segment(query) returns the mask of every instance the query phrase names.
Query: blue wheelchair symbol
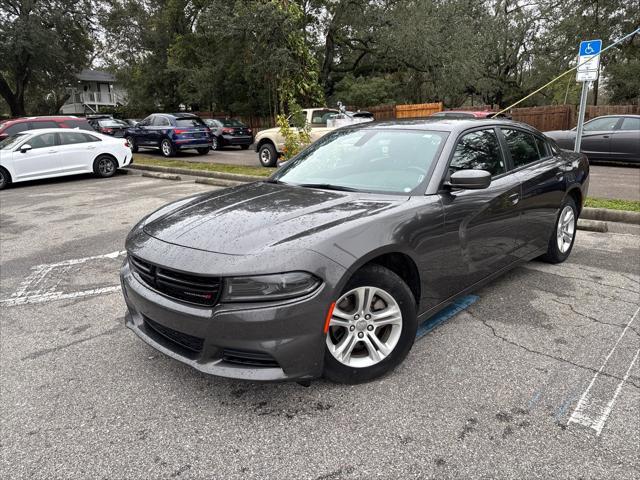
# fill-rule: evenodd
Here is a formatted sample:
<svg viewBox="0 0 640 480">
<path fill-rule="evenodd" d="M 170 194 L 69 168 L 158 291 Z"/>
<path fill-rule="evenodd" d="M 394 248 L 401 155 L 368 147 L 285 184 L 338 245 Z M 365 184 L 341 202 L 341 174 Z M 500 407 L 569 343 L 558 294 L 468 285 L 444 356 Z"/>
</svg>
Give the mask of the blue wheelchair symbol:
<svg viewBox="0 0 640 480">
<path fill-rule="evenodd" d="M 595 50 L 592 48 L 591 43 L 587 43 L 586 47 L 585 48 L 585 53 L 589 55 L 595 53 Z"/>
</svg>

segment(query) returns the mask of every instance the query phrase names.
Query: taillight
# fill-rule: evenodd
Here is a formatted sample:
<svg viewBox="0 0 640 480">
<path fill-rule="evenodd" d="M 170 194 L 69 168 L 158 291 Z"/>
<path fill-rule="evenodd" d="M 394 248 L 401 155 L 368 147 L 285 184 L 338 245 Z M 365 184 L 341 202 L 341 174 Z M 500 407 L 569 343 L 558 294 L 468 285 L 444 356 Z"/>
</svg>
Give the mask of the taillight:
<svg viewBox="0 0 640 480">
<path fill-rule="evenodd" d="M 248 133 L 252 133 L 252 129 L 250 128 L 248 128 L 247 131 Z"/>
<path fill-rule="evenodd" d="M 125 139 L 124 145 L 125 147 L 130 148 L 131 148 L 131 147 L 130 143 L 126 140 Z"/>
<path fill-rule="evenodd" d="M 180 134 L 188 133 L 187 132 L 187 130 L 181 129 L 176 129 L 175 128 L 174 133 L 179 135 Z"/>
<path fill-rule="evenodd" d="M 222 131 L 222 133 L 225 133 L 230 134 L 234 132 L 234 129 L 232 128 L 223 128 Z"/>
<path fill-rule="evenodd" d="M 104 127 L 106 128 L 101 128 L 101 132 L 107 134 L 114 132 L 112 128 L 108 128 Z"/>
</svg>

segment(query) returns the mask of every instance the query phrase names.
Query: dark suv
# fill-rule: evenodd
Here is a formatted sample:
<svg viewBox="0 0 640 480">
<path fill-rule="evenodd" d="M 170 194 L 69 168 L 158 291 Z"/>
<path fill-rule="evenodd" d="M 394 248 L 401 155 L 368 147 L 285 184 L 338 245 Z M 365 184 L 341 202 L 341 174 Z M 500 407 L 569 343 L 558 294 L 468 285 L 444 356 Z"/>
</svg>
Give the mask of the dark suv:
<svg viewBox="0 0 640 480">
<path fill-rule="evenodd" d="M 40 117 L 24 117 L 0 121 L 0 140 L 12 135 L 28 130 L 42 129 L 47 128 L 78 128 L 82 130 L 94 131 L 87 119 L 74 116 L 42 116 Z"/>
<path fill-rule="evenodd" d="M 135 126 L 127 129 L 125 135 L 134 153 L 140 148 L 158 148 L 164 157 L 174 156 L 178 150 L 194 149 L 201 155 L 208 153 L 212 144 L 212 138 L 211 131 L 201 119 L 195 115 L 187 113 L 165 114 L 158 113 L 149 116 Z"/>
<path fill-rule="evenodd" d="M 204 119 L 205 123 L 211 128 L 213 137 L 212 150 L 218 150 L 228 145 L 235 146 L 239 146 L 244 150 L 248 149 L 254 140 L 252 129 L 240 121 L 235 119 L 217 119 Z"/>
</svg>

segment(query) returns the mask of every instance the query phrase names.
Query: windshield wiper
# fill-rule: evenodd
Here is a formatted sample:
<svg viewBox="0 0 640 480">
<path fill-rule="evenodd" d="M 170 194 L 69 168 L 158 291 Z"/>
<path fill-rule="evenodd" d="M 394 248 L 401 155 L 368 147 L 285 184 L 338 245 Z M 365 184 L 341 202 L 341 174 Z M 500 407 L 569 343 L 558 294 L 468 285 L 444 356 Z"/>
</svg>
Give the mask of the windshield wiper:
<svg viewBox="0 0 640 480">
<path fill-rule="evenodd" d="M 318 184 L 310 183 L 306 184 L 294 184 L 297 186 L 307 188 L 316 188 L 321 189 L 341 191 L 353 192 L 357 192 L 362 191 L 354 188 L 343 186 L 329 184 L 317 183 Z"/>
</svg>

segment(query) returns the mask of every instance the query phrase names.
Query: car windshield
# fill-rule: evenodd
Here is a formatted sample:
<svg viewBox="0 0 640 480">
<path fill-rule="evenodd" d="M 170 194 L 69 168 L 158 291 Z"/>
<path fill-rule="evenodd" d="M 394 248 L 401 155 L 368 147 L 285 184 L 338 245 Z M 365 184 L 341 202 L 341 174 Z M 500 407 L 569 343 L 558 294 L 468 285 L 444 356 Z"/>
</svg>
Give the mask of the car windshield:
<svg viewBox="0 0 640 480">
<path fill-rule="evenodd" d="M 225 120 L 220 120 L 224 127 L 244 127 L 245 125 L 241 122 L 235 119 L 223 119 Z"/>
<path fill-rule="evenodd" d="M 427 178 L 431 166 L 436 160 L 448 134 L 444 132 L 417 130 L 394 130 L 360 129 L 356 130 L 336 130 L 302 152 L 273 177 L 277 182 L 321 188 L 390 193 L 410 193 Z"/>
<path fill-rule="evenodd" d="M 0 142 L 0 150 L 6 150 L 10 149 L 18 144 L 24 138 L 25 134 L 21 133 L 13 135 L 7 137 L 1 141 Z"/>
<path fill-rule="evenodd" d="M 179 118 L 177 119 L 176 120 L 176 126 L 184 128 L 185 127 L 199 127 L 206 126 L 203 121 L 199 118 Z"/>
</svg>

